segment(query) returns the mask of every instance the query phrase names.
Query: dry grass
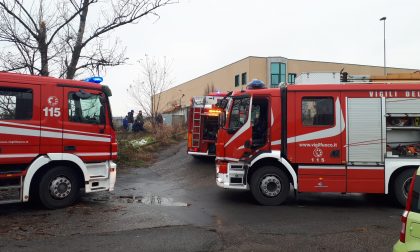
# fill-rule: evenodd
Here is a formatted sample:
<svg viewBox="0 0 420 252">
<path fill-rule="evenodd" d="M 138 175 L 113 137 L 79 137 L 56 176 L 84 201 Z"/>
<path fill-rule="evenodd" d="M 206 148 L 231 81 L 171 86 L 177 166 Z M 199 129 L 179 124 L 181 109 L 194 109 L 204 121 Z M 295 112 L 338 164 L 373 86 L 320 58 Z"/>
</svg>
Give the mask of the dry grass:
<svg viewBox="0 0 420 252">
<path fill-rule="evenodd" d="M 117 162 L 120 167 L 130 167 L 149 166 L 157 157 L 157 152 L 165 147 L 178 142 L 183 139 L 184 139 L 186 130 L 182 127 L 172 127 L 163 125 L 154 127 L 150 124 L 146 123 L 145 125 L 146 132 L 132 133 L 124 131 L 117 131 L 118 149 L 119 149 Z M 147 144 L 140 146 L 133 145 L 133 140 L 142 140 L 142 139 L 146 140 Z"/>
</svg>

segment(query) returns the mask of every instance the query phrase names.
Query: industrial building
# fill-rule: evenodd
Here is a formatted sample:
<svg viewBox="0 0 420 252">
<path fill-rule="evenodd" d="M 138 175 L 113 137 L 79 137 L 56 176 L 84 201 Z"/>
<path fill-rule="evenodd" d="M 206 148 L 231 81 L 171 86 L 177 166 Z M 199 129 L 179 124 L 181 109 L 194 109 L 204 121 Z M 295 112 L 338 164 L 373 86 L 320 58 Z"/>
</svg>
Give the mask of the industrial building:
<svg viewBox="0 0 420 252">
<path fill-rule="evenodd" d="M 196 96 L 205 95 L 213 91 L 229 91 L 243 89 L 247 83 L 253 79 L 259 79 L 266 83 L 267 87 L 278 87 L 279 83 L 295 83 L 296 78 L 302 73 L 315 72 L 335 72 L 346 71 L 349 75 L 360 76 L 379 76 L 384 75 L 384 66 L 375 66 L 341 63 L 315 61 L 291 59 L 283 57 L 260 57 L 250 56 L 230 64 L 186 82 L 171 88 L 161 93 L 160 98 L 160 106 L 159 111 L 167 115 L 172 114 L 185 115 L 185 108 L 189 106 L 191 96 Z M 413 73 L 419 70 L 414 69 L 387 67 L 386 70 L 387 74 L 403 73 Z"/>
</svg>

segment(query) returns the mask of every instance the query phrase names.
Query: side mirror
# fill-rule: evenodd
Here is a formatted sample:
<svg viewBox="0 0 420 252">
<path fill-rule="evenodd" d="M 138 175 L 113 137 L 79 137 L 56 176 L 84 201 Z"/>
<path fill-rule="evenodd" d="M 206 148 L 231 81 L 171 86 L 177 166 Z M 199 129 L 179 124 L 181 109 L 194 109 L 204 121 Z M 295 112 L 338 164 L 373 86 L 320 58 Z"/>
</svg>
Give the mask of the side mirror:
<svg viewBox="0 0 420 252">
<path fill-rule="evenodd" d="M 218 117 L 219 121 L 218 119 L 219 128 L 224 128 L 226 121 L 226 115 L 225 111 L 222 111 L 219 115 L 219 119 Z"/>
<path fill-rule="evenodd" d="M 106 104 L 107 101 L 105 96 L 103 94 L 99 96 L 99 100 L 102 105 Z"/>
<path fill-rule="evenodd" d="M 102 125 L 106 125 L 106 119 L 105 110 L 103 106 L 101 106 L 100 111 L 100 115 L 99 117 L 101 126 Z"/>
<path fill-rule="evenodd" d="M 110 88 L 106 85 L 102 85 L 102 92 L 108 96 L 108 97 L 112 96 L 112 93 Z"/>
<path fill-rule="evenodd" d="M 221 99 L 217 101 L 216 106 L 220 108 L 225 109 L 227 105 L 228 101 L 227 99 Z"/>
<path fill-rule="evenodd" d="M 76 97 L 80 99 L 86 99 L 92 96 L 91 95 L 91 94 L 84 91 L 85 90 L 80 90 L 78 93 L 77 91 L 74 95 L 76 96 L 73 98 L 77 98 Z"/>
</svg>

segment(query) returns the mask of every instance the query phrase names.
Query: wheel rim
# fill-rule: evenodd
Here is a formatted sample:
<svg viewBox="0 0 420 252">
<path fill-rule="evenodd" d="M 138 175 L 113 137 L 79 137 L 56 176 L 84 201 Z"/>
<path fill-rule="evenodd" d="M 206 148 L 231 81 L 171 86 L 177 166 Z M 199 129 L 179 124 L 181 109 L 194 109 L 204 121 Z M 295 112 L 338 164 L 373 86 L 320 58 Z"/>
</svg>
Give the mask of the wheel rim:
<svg viewBox="0 0 420 252">
<path fill-rule="evenodd" d="M 71 182 L 68 178 L 63 176 L 59 176 L 52 180 L 49 187 L 50 194 L 53 198 L 58 199 L 63 199 L 67 197 L 70 193 L 72 188 Z"/>
<path fill-rule="evenodd" d="M 410 177 L 408 177 L 404 182 L 401 189 L 405 198 L 407 199 L 408 198 L 408 194 L 412 178 Z"/>
<path fill-rule="evenodd" d="M 264 196 L 269 197 L 276 197 L 281 192 L 282 186 L 280 180 L 277 176 L 270 174 L 272 175 L 267 175 L 264 177 L 263 178 L 260 183 L 260 189 Z"/>
</svg>

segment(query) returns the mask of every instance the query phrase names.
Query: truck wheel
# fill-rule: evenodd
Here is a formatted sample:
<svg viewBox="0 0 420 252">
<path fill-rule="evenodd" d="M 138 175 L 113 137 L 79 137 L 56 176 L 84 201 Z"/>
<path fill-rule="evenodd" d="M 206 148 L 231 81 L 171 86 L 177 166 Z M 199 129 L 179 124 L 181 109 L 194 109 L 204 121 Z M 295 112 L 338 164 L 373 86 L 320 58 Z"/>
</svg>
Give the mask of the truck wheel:
<svg viewBox="0 0 420 252">
<path fill-rule="evenodd" d="M 406 207 L 406 202 L 408 195 L 410 185 L 414 171 L 414 169 L 407 169 L 403 171 L 395 178 L 393 185 L 393 195 L 395 199 L 402 207 Z"/>
<path fill-rule="evenodd" d="M 57 166 L 47 171 L 41 178 L 38 185 L 38 196 L 40 203 L 44 206 L 49 209 L 53 209 L 62 208 L 68 206 L 72 204 L 78 199 L 79 195 L 80 185 L 78 177 L 73 170 L 68 167 L 62 166 Z"/>
<path fill-rule="evenodd" d="M 255 199 L 259 203 L 263 205 L 280 205 L 285 201 L 288 196 L 290 188 L 290 182 L 287 176 L 283 171 L 276 167 L 271 166 L 261 167 L 261 168 L 254 172 L 251 178 L 251 190 L 252 194 Z"/>
</svg>

